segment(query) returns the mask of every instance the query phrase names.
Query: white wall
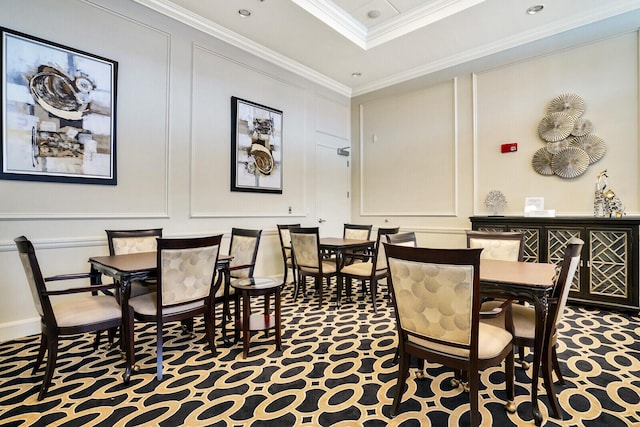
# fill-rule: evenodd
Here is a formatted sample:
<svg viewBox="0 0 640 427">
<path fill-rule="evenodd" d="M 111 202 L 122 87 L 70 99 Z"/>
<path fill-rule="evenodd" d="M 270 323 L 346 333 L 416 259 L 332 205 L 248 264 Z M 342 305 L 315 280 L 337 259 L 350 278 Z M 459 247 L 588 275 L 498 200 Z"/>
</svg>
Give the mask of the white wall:
<svg viewBox="0 0 640 427">
<path fill-rule="evenodd" d="M 349 99 L 325 89 L 247 53 L 169 19 L 128 0 L 20 0 L 0 0 L 0 26 L 118 61 L 117 128 L 117 148 L 118 186 L 109 186 L 0 180 L 0 287 L 3 297 L 0 301 L 0 341 L 39 332 L 39 323 L 13 241 L 20 234 L 33 240 L 45 275 L 88 270 L 87 258 L 108 253 L 104 229 L 163 227 L 165 235 L 170 237 L 225 233 L 225 249 L 231 227 L 259 228 L 264 230 L 255 273 L 261 275 L 282 275 L 282 263 L 276 224 L 298 222 L 309 225 L 315 217 L 315 136 L 318 132 L 349 136 Z M 283 111 L 284 190 L 282 195 L 230 192 L 230 96 L 239 97 Z"/>
<path fill-rule="evenodd" d="M 627 215 L 638 215 L 640 208 L 639 140 L 638 125 L 639 110 L 638 33 L 630 32 L 561 50 L 554 50 L 516 62 L 487 65 L 466 64 L 462 71 L 452 70 L 404 85 L 357 97 L 352 100 L 353 182 L 352 218 L 353 222 L 399 225 L 405 230 L 417 230 L 420 244 L 439 247 L 453 247 L 465 245 L 464 230 L 470 228 L 469 216 L 492 214 L 483 201 L 490 190 L 500 190 L 505 194 L 508 204 L 502 215 L 523 215 L 524 197 L 545 197 L 545 209 L 555 209 L 558 216 L 593 215 L 593 200 L 596 175 L 604 169 L 608 170 L 608 183 L 625 204 Z M 544 116 L 548 102 L 563 93 L 576 93 L 585 99 L 586 109 L 583 115 L 593 123 L 593 133 L 604 139 L 608 150 L 600 161 L 589 166 L 585 174 L 573 179 L 539 175 L 530 164 L 534 153 L 544 145 L 537 132 L 538 124 Z M 518 152 L 501 155 L 500 144 L 518 141 Z M 392 201 L 381 211 L 374 209 L 386 201 Z"/>
</svg>

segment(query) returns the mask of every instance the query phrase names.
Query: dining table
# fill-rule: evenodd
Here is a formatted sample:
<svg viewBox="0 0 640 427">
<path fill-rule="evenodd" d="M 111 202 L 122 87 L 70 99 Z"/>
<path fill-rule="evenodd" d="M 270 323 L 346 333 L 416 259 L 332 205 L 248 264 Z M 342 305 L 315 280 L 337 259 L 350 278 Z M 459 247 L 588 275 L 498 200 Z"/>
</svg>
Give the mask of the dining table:
<svg viewBox="0 0 640 427">
<path fill-rule="evenodd" d="M 340 270 L 343 264 L 343 256 L 346 251 L 360 251 L 373 250 L 375 244 L 375 240 L 348 239 L 341 237 L 321 237 L 319 241 L 319 245 L 321 252 L 325 252 L 333 254 L 335 260 L 337 276 L 337 296 L 336 301 L 337 307 L 339 307 L 342 293 L 343 281 Z"/>
<path fill-rule="evenodd" d="M 541 363 L 543 371 L 551 370 L 550 361 L 542 357 L 546 350 L 550 337 L 545 337 L 546 323 L 548 311 L 548 299 L 554 287 L 557 273 L 557 265 L 549 263 L 523 262 L 486 259 L 481 259 L 480 266 L 480 284 L 482 296 L 492 298 L 510 298 L 531 303 L 534 307 L 536 320 L 533 353 L 531 396 L 533 418 L 537 426 L 541 425 L 542 417 L 538 403 L 538 385 Z M 550 400 L 557 405 L 557 398 L 550 385 L 545 382 L 545 389 Z"/>
<path fill-rule="evenodd" d="M 101 274 L 112 278 L 118 285 L 119 292 L 117 296 L 122 308 L 122 340 L 125 353 L 125 371 L 123 375 L 124 383 L 128 385 L 135 361 L 135 355 L 133 337 L 129 335 L 128 314 L 128 302 L 131 290 L 131 282 L 153 279 L 157 278 L 157 252 L 142 252 L 138 253 L 92 257 L 88 259 L 91 266 L 91 275 L 99 283 Z M 216 268 L 220 273 L 216 280 L 216 288 L 221 285 L 220 281 L 224 279 L 224 287 L 225 297 L 229 297 L 230 281 L 230 274 L 229 267 L 232 256 L 219 254 Z M 226 322 L 224 321 L 225 313 L 223 313 L 222 334 L 226 339 Z"/>
</svg>

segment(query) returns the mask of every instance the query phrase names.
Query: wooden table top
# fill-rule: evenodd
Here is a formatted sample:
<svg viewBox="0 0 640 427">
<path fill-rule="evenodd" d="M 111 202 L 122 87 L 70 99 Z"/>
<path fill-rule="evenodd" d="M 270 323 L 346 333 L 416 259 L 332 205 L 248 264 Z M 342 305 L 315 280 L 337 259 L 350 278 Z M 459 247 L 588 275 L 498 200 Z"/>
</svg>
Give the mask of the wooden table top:
<svg viewBox="0 0 640 427">
<path fill-rule="evenodd" d="M 131 273 L 149 270 L 153 270 L 157 268 L 157 252 L 141 252 L 139 253 L 92 257 L 91 257 L 88 262 L 100 264 L 118 271 Z M 222 263 L 230 261 L 233 257 L 232 256 L 220 254 L 218 258 L 218 263 Z"/>
<path fill-rule="evenodd" d="M 346 239 L 337 237 L 324 237 L 320 239 L 320 246 L 326 248 L 344 248 L 365 246 L 369 246 L 374 244 L 375 242 L 372 240 Z"/>
<path fill-rule="evenodd" d="M 556 273 L 556 265 L 547 263 L 516 262 L 485 259 L 481 259 L 480 268 L 480 280 L 489 282 L 513 284 L 546 288 L 554 286 Z"/>
</svg>

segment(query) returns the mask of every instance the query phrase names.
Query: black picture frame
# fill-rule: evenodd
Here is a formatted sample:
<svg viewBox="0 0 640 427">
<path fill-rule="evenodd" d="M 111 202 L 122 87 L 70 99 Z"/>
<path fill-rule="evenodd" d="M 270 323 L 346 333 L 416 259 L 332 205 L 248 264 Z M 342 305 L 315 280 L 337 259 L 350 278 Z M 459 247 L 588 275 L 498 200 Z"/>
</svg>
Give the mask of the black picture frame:
<svg viewBox="0 0 640 427">
<path fill-rule="evenodd" d="M 283 114 L 280 110 L 236 97 L 231 97 L 231 191 L 282 194 L 283 171 L 283 141 L 282 136 Z"/>
<path fill-rule="evenodd" d="M 0 179 L 110 185 L 117 185 L 116 126 L 117 62 L 106 58 L 8 29 L 0 26 L 2 73 L 0 119 L 2 123 L 0 159 Z"/>
</svg>

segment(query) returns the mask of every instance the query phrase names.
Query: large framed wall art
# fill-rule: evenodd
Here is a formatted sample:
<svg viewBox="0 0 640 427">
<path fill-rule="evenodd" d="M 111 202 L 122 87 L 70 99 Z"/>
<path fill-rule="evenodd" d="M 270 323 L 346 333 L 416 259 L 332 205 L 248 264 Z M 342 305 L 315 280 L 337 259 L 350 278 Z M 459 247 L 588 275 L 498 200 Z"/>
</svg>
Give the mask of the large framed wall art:
<svg viewBox="0 0 640 427">
<path fill-rule="evenodd" d="M 116 106 L 117 62 L 104 58 L 4 28 L 0 28 L 1 35 L 2 81 L 1 87 L 2 101 L 1 109 L 2 133 L 0 157 L 1 165 L 0 178 L 4 179 L 116 185 L 117 181 L 116 168 Z"/>
<path fill-rule="evenodd" d="M 282 183 L 283 179 L 282 170 L 282 131 L 283 113 L 279 110 L 238 98 L 231 97 L 231 191 L 273 193 L 282 194 Z"/>
</svg>

